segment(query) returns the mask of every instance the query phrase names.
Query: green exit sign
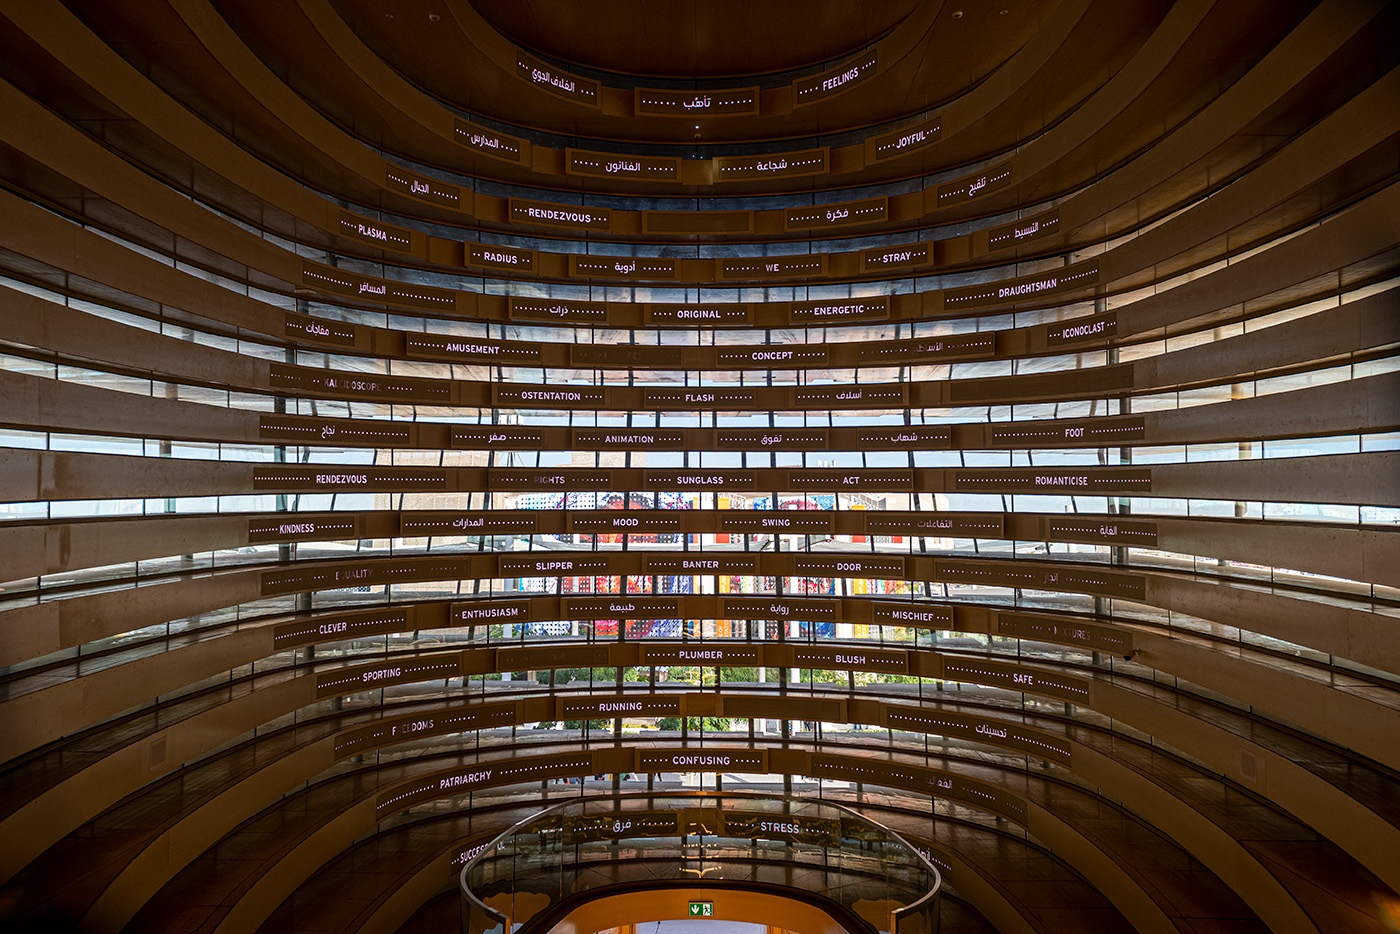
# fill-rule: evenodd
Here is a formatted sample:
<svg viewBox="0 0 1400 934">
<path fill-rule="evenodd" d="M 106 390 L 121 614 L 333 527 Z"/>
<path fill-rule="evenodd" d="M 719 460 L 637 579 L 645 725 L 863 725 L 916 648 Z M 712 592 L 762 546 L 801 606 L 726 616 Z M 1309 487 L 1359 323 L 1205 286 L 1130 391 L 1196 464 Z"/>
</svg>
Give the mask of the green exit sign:
<svg viewBox="0 0 1400 934">
<path fill-rule="evenodd" d="M 709 901 L 689 901 L 689 917 L 713 917 L 713 903 Z"/>
</svg>

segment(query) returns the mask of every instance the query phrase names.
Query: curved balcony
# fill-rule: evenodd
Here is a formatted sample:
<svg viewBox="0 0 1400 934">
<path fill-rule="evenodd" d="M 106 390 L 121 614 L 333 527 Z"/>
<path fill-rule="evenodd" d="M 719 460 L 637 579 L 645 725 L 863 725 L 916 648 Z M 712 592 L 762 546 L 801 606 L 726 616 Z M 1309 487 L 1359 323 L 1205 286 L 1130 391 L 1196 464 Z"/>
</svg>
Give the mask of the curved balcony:
<svg viewBox="0 0 1400 934">
<path fill-rule="evenodd" d="M 850 809 L 819 800 L 750 795 L 693 793 L 582 799 L 557 805 L 518 823 L 481 847 L 461 871 L 462 934 L 527 934 L 548 929 L 573 909 L 598 898 L 656 890 L 683 890 L 690 898 L 686 917 L 725 917 L 724 901 L 742 893 L 782 897 L 818 906 L 853 931 L 888 934 L 938 934 L 941 878 L 932 863 L 895 832 Z M 727 757 L 699 751 L 689 757 L 722 766 Z"/>
</svg>

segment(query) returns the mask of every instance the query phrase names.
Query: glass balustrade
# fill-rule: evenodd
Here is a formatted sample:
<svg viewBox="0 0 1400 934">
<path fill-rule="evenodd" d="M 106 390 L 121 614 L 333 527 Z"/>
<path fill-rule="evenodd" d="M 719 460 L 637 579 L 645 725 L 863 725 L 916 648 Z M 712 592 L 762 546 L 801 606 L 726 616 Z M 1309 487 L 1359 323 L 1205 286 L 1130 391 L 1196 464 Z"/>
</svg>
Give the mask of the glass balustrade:
<svg viewBox="0 0 1400 934">
<path fill-rule="evenodd" d="M 689 794 L 637 795 L 582 799 L 552 807 L 522 821 L 482 847 L 461 871 L 462 934 L 508 934 L 548 929 L 572 908 L 604 895 L 679 887 L 696 892 L 693 903 L 712 906 L 739 889 L 812 901 L 863 934 L 938 934 L 941 877 L 927 858 L 893 831 L 847 808 L 818 800 L 738 794 Z M 696 758 L 722 758 L 713 753 L 696 752 Z M 637 922 L 673 919 L 635 918 Z"/>
</svg>

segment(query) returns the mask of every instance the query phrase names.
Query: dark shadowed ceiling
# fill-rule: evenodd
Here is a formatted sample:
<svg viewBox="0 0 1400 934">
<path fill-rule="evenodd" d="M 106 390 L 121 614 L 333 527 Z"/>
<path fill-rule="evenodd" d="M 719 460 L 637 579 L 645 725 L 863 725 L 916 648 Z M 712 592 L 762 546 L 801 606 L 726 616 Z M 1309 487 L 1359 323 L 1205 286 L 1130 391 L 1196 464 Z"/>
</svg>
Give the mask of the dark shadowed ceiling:
<svg viewBox="0 0 1400 934">
<path fill-rule="evenodd" d="M 602 70 L 678 78 L 753 75 L 795 69 L 836 59 L 859 49 L 888 32 L 921 5 L 921 0 L 587 0 L 457 0 L 470 3 L 496 29 L 519 44 L 547 56 Z M 936 7 L 945 0 L 925 0 Z"/>
</svg>

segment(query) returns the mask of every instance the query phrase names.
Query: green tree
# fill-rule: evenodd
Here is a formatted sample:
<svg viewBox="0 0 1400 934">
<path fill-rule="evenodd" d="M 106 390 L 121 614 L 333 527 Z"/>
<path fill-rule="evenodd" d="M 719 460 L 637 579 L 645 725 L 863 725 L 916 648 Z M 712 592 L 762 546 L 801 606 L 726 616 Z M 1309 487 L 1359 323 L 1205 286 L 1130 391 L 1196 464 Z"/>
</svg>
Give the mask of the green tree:
<svg viewBox="0 0 1400 934">
<path fill-rule="evenodd" d="M 709 717 L 690 717 L 685 719 L 688 731 L 721 732 L 730 730 L 731 718 Z M 681 717 L 665 717 L 658 720 L 658 729 L 678 732 L 681 728 Z"/>
</svg>

